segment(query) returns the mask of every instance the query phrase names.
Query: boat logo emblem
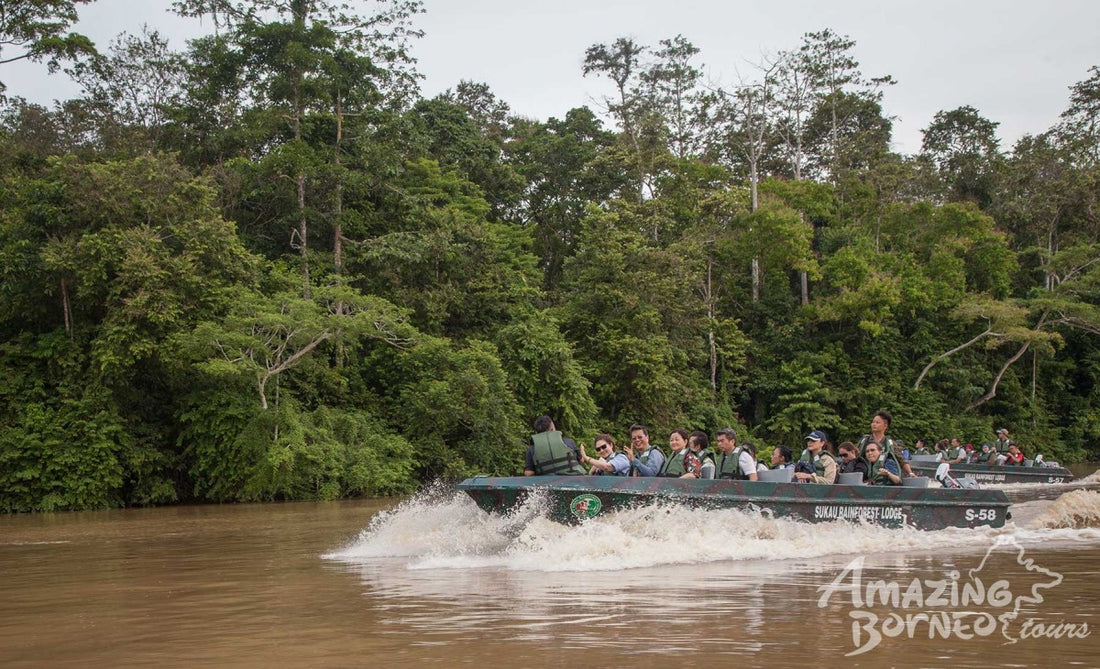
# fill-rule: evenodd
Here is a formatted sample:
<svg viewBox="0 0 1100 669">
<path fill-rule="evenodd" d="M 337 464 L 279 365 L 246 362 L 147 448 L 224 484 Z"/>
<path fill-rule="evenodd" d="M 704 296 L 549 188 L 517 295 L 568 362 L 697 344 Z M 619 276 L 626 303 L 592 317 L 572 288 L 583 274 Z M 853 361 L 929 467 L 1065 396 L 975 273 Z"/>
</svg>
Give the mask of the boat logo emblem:
<svg viewBox="0 0 1100 669">
<path fill-rule="evenodd" d="M 591 518 L 597 515 L 602 509 L 602 503 L 599 498 L 592 494 L 584 494 L 574 497 L 570 504 L 570 510 L 573 515 L 578 518 L 583 519 Z"/>
</svg>

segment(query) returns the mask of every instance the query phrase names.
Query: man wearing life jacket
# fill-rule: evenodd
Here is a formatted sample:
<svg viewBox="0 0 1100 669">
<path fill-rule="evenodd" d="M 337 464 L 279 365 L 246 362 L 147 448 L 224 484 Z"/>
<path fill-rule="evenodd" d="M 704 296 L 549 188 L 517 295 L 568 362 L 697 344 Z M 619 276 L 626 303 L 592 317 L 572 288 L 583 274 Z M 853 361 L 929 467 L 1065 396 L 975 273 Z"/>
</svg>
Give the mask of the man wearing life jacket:
<svg viewBox="0 0 1100 669">
<path fill-rule="evenodd" d="M 883 410 L 878 412 L 873 416 L 871 424 L 871 434 L 863 436 L 859 444 L 862 458 L 866 445 L 872 440 L 878 443 L 883 452 L 887 454 L 895 460 L 904 476 L 914 476 L 911 467 L 903 452 L 896 445 L 892 439 L 885 435 L 892 421 L 892 415 L 888 412 Z"/>
<path fill-rule="evenodd" d="M 932 453 L 928 447 L 926 443 L 925 439 L 921 438 L 916 441 L 915 445 L 915 449 L 913 454 L 918 455 L 931 455 Z"/>
<path fill-rule="evenodd" d="M 624 453 L 631 465 L 631 476 L 651 477 L 657 476 L 663 467 L 666 458 L 658 447 L 650 444 L 647 428 L 643 425 L 635 424 L 630 427 L 630 444 L 624 447 Z"/>
<path fill-rule="evenodd" d="M 715 478 L 758 481 L 757 469 L 754 457 L 747 448 L 738 446 L 735 431 L 731 428 L 722 428 L 716 434 L 716 440 L 720 454 L 716 466 Z"/>
<path fill-rule="evenodd" d="M 544 414 L 535 420 L 533 426 L 535 433 L 530 438 L 531 443 L 526 452 L 524 476 L 543 475 L 583 475 L 587 473 L 581 464 L 581 454 L 574 440 L 564 438 L 561 432 L 557 430 L 553 420 Z"/>
<path fill-rule="evenodd" d="M 803 482 L 829 484 L 835 483 L 839 467 L 834 456 L 825 449 L 827 438 L 824 432 L 820 430 L 813 430 L 806 438 L 806 449 L 800 459 L 801 462 L 810 462 L 814 468 L 814 473 L 795 471 L 792 477 Z"/>
<path fill-rule="evenodd" d="M 1007 454 L 1009 447 L 1013 442 L 1009 437 L 1009 431 L 1005 428 L 1000 428 L 996 431 L 997 437 L 993 445 L 993 446 L 997 453 L 1002 455 Z"/>
<path fill-rule="evenodd" d="M 956 464 L 964 462 L 967 457 L 965 450 L 960 444 L 958 437 L 953 437 L 950 443 L 950 447 L 944 457 L 944 461 L 950 464 Z"/>
</svg>

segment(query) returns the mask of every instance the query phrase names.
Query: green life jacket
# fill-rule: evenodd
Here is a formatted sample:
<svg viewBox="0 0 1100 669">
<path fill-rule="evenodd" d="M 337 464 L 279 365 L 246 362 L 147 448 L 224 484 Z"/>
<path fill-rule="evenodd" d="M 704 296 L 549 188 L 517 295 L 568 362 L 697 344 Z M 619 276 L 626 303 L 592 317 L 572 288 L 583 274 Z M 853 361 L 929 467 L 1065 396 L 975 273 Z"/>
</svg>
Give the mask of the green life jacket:
<svg viewBox="0 0 1100 669">
<path fill-rule="evenodd" d="M 728 454 L 723 454 L 716 470 L 715 478 L 722 479 L 744 480 L 748 478 L 743 473 L 739 465 L 739 458 L 744 449 L 740 446 L 738 446 Z"/>
<path fill-rule="evenodd" d="M 953 447 L 948 450 L 945 459 L 949 461 L 954 460 L 958 458 L 963 457 L 963 447 Z"/>
<path fill-rule="evenodd" d="M 715 463 L 716 459 L 713 453 L 710 450 L 704 449 L 695 454 L 700 459 L 700 463 L 704 463 L 708 461 Z"/>
<path fill-rule="evenodd" d="M 1011 439 L 1003 439 L 997 438 L 993 444 L 996 452 L 1000 454 L 1006 454 L 1008 450 L 1009 446 L 1012 442 Z"/>
<path fill-rule="evenodd" d="M 663 454 L 658 446 L 650 444 L 652 445 L 642 453 L 637 455 L 635 459 L 644 465 L 648 466 L 650 457 L 653 452 L 660 452 Z"/>
<path fill-rule="evenodd" d="M 578 461 L 576 453 L 565 444 L 560 431 L 548 431 L 530 436 L 534 447 L 532 457 L 536 475 L 583 475 L 587 473 Z"/>
<path fill-rule="evenodd" d="M 687 470 L 684 463 L 684 457 L 687 451 L 687 446 L 674 453 L 666 459 L 659 476 L 664 477 L 679 477 L 685 474 Z"/>
<path fill-rule="evenodd" d="M 886 461 L 892 458 L 889 453 L 886 458 L 881 458 L 877 461 L 869 464 L 868 481 L 878 485 L 897 485 L 890 479 L 884 475 L 881 479 L 878 479 L 879 472 L 884 469 Z M 899 477 L 901 471 L 899 465 Z M 895 459 L 895 464 L 898 464 Z"/>
<path fill-rule="evenodd" d="M 831 460 L 836 463 L 835 457 L 823 447 L 819 452 L 817 458 L 810 452 L 808 448 L 804 450 L 800 458 L 800 462 L 809 462 L 813 464 L 816 476 L 824 478 L 827 460 Z M 837 464 L 837 473 L 839 473 L 839 464 Z"/>
<path fill-rule="evenodd" d="M 918 448 L 915 452 L 916 455 L 929 455 L 931 454 L 930 450 L 926 447 L 920 447 L 922 448 Z"/>
<path fill-rule="evenodd" d="M 836 461 L 834 456 L 823 448 L 819 453 L 817 458 L 814 463 L 815 470 L 815 474 L 820 477 L 824 477 L 827 462 L 832 461 L 837 467 L 836 471 L 839 471 L 839 465 L 836 465 Z"/>
<path fill-rule="evenodd" d="M 883 443 L 880 443 L 881 450 L 899 466 L 899 472 L 903 471 L 902 464 L 905 460 L 901 449 L 896 446 L 892 439 L 888 436 L 884 436 Z M 871 435 L 865 435 L 859 443 L 859 456 L 865 459 L 865 448 L 867 443 L 872 440 Z"/>
</svg>

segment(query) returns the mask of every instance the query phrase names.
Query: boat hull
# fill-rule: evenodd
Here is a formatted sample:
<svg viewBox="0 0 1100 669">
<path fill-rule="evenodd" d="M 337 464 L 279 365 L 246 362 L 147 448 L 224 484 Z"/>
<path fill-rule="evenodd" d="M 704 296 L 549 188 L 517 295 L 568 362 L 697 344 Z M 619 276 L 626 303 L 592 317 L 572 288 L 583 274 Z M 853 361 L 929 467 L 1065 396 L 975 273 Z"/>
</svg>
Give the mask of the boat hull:
<svg viewBox="0 0 1100 669">
<path fill-rule="evenodd" d="M 974 464 L 950 464 L 950 473 L 954 478 L 969 477 L 981 483 L 1027 483 L 1058 484 L 1070 482 L 1075 478 L 1070 471 L 1061 467 L 1043 467 L 1005 466 Z M 939 463 L 913 460 L 909 464 L 916 475 L 933 476 Z"/>
<path fill-rule="evenodd" d="M 774 517 L 819 522 L 854 520 L 889 527 L 912 527 L 925 531 L 953 527 L 1003 526 L 1008 516 L 1009 500 L 1001 490 L 956 490 L 893 486 L 838 485 L 662 478 L 637 478 L 590 476 L 536 476 L 532 477 L 475 477 L 457 484 L 456 488 L 465 492 L 484 510 L 495 513 L 507 513 L 535 493 L 546 499 L 549 517 L 559 522 L 574 523 L 611 512 L 656 502 L 688 505 L 699 508 L 735 508 L 768 514 Z"/>
</svg>

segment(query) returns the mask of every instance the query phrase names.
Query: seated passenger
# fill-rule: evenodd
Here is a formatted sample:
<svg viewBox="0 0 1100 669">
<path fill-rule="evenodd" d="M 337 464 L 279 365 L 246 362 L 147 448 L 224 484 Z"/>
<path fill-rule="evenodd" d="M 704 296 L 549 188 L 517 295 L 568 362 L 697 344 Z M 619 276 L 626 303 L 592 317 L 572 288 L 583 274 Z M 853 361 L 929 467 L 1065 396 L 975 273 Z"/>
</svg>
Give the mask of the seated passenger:
<svg viewBox="0 0 1100 669">
<path fill-rule="evenodd" d="M 932 451 L 927 447 L 925 439 L 921 438 L 916 441 L 915 446 L 914 455 L 931 455 Z"/>
<path fill-rule="evenodd" d="M 887 454 L 883 453 L 880 445 L 873 440 L 865 444 L 864 455 L 868 465 L 868 484 L 873 485 L 901 485 L 900 469 L 895 459 L 887 457 Z"/>
<path fill-rule="evenodd" d="M 860 473 L 864 482 L 868 480 L 868 462 L 858 456 L 858 447 L 850 441 L 845 441 L 839 445 L 839 453 L 841 460 L 839 473 Z"/>
<path fill-rule="evenodd" d="M 685 477 L 697 478 L 701 468 L 701 464 L 698 458 L 687 448 L 688 434 L 685 430 L 677 429 L 670 434 L 669 443 L 671 454 L 666 460 L 658 476 L 665 477 Z"/>
<path fill-rule="evenodd" d="M 950 464 L 956 464 L 964 462 L 967 456 L 965 451 L 957 437 L 953 437 L 950 442 L 950 446 L 944 456 L 944 461 Z"/>
<path fill-rule="evenodd" d="M 792 450 L 786 446 L 780 445 L 773 449 L 771 457 L 772 469 L 793 469 L 794 467 Z"/>
<path fill-rule="evenodd" d="M 698 459 L 700 463 L 700 469 L 698 473 L 698 478 L 709 479 L 714 479 L 716 466 L 714 456 L 709 450 L 709 439 L 705 432 L 699 431 L 695 431 L 689 437 L 688 445 L 691 451 Z"/>
<path fill-rule="evenodd" d="M 813 430 L 806 438 L 807 447 L 800 460 L 800 464 L 804 463 L 813 467 L 813 473 L 803 472 L 796 466 L 793 478 L 801 482 L 829 484 L 835 483 L 838 467 L 835 457 L 825 449 L 827 440 L 824 432 L 819 430 Z"/>
<path fill-rule="evenodd" d="M 748 443 L 738 447 L 736 433 L 732 428 L 721 428 L 716 434 L 716 440 L 721 454 L 718 463 L 716 477 L 722 479 L 745 480 L 757 480 L 757 469 L 755 463 L 755 447 Z"/>
<path fill-rule="evenodd" d="M 1022 465 L 1025 458 L 1023 453 L 1015 443 L 1011 443 L 1008 447 L 1008 451 L 1005 455 L 1005 461 L 1002 463 L 1007 466 L 1013 466 Z"/>
<path fill-rule="evenodd" d="M 601 434 L 596 437 L 595 444 L 595 449 L 599 457 L 595 458 L 590 457 L 585 454 L 583 445 L 581 445 L 581 452 L 586 464 L 592 465 L 589 474 L 598 475 L 627 476 L 630 470 L 630 463 L 625 454 L 615 451 L 615 445 L 612 437 L 608 434 Z"/>
<path fill-rule="evenodd" d="M 543 415 L 535 420 L 533 426 L 535 434 L 530 437 L 530 444 L 526 451 L 524 476 L 547 475 L 582 475 L 586 473 L 582 465 L 582 453 L 573 440 L 564 437 L 549 416 Z"/>
<path fill-rule="evenodd" d="M 656 476 L 660 473 L 665 461 L 664 455 L 658 447 L 650 444 L 648 431 L 644 425 L 636 424 L 630 427 L 630 443 L 624 447 L 624 452 L 631 464 L 631 476 L 649 477 Z"/>
</svg>

